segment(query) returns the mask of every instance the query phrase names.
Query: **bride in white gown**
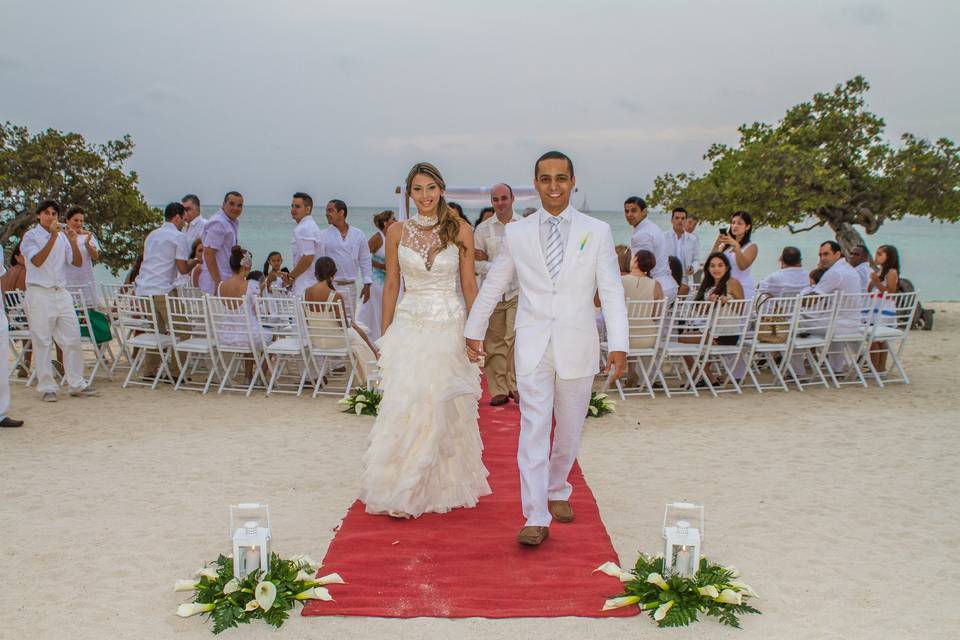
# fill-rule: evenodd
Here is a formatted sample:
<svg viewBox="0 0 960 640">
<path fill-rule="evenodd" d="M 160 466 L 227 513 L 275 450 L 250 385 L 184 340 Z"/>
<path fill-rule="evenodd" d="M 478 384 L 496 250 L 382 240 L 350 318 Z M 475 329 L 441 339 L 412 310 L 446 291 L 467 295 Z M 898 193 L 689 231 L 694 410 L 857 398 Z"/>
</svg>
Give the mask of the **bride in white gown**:
<svg viewBox="0 0 960 640">
<path fill-rule="evenodd" d="M 462 336 L 466 314 L 477 295 L 472 230 L 447 207 L 444 197 L 445 184 L 437 169 L 426 162 L 412 167 L 405 185 L 419 212 L 416 217 L 391 226 L 386 235 L 386 279 L 383 292 L 382 336 L 379 340 L 383 398 L 364 458 L 360 497 L 369 513 L 415 518 L 426 512 L 444 513 L 457 507 L 474 507 L 480 497 L 490 493 L 478 427 L 479 369 L 468 360 Z M 402 300 L 397 304 L 402 274 L 405 288 Z M 457 292 L 458 278 L 464 294 Z"/>
</svg>

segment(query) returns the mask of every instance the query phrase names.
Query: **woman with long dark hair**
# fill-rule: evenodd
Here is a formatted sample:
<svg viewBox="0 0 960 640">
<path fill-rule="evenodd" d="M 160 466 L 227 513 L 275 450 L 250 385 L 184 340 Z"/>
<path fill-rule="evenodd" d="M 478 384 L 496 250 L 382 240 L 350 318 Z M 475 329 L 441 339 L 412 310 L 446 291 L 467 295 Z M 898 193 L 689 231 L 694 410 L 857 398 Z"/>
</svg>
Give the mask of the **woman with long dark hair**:
<svg viewBox="0 0 960 640">
<path fill-rule="evenodd" d="M 899 277 L 900 265 L 899 252 L 894 245 L 882 245 L 877 248 L 874 262 L 879 268 L 879 273 L 871 272 L 868 287 L 868 292 L 876 291 L 880 296 L 890 293 L 897 293 L 899 289 L 900 275 Z M 872 342 L 870 349 L 870 358 L 875 369 L 881 373 L 886 371 L 887 348 L 885 342 Z M 880 305 L 880 314 L 881 324 L 894 325 L 896 310 L 893 303 L 888 300 L 883 300 Z"/>
<path fill-rule="evenodd" d="M 406 178 L 406 192 L 416 205 L 417 215 L 388 229 L 386 236 L 386 275 L 383 296 L 380 368 L 383 396 L 364 459 L 360 496 L 368 512 L 404 518 L 476 505 L 479 497 L 490 493 L 478 429 L 479 369 L 467 357 L 463 334 L 466 315 L 477 295 L 472 228 L 445 202 L 445 183 L 437 168 L 428 163 L 417 163 Z M 405 285 L 404 298 L 398 303 L 401 274 Z"/>
<path fill-rule="evenodd" d="M 695 297 L 696 301 L 710 300 L 724 303 L 729 299 L 745 299 L 745 291 L 740 281 L 733 276 L 733 270 L 731 262 L 725 253 L 714 252 L 706 259 L 703 279 Z"/>
<path fill-rule="evenodd" d="M 721 252 L 725 254 L 731 270 L 731 277 L 737 280 L 742 287 L 745 299 L 751 299 L 755 296 L 756 288 L 751 272 L 751 268 L 758 255 L 758 247 L 751 239 L 753 228 L 751 214 L 745 211 L 737 211 L 732 216 L 729 228 L 722 228 L 711 253 Z"/>
</svg>

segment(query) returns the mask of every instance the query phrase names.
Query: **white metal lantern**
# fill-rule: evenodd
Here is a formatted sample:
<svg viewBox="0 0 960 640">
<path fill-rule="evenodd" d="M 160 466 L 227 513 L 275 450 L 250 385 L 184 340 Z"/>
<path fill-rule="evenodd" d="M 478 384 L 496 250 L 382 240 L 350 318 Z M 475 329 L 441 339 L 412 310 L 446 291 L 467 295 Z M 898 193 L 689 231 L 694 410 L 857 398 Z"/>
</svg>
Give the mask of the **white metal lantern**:
<svg viewBox="0 0 960 640">
<path fill-rule="evenodd" d="M 259 569 L 265 572 L 269 570 L 271 529 L 269 507 L 258 503 L 245 503 L 230 506 L 230 525 L 233 547 L 234 577 L 242 578 Z"/>
<path fill-rule="evenodd" d="M 664 558 L 664 573 L 690 577 L 696 574 L 699 567 L 701 552 L 701 544 L 705 536 L 704 506 L 683 502 L 675 502 L 666 504 L 663 519 L 663 536 L 665 541 Z M 694 527 L 690 525 L 691 516 L 698 517 L 698 526 Z"/>
</svg>

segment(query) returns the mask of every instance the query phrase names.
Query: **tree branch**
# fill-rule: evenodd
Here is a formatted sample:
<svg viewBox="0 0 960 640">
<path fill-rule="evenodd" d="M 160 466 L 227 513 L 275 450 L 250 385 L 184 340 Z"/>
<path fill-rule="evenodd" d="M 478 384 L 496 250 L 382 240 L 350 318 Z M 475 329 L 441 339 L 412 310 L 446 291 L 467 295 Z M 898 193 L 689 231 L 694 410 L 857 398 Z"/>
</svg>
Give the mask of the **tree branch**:
<svg viewBox="0 0 960 640">
<path fill-rule="evenodd" d="M 826 223 L 826 221 L 821 219 L 808 227 L 803 228 L 799 229 L 794 228 L 792 224 L 788 223 L 787 226 L 791 234 L 795 234 L 803 232 L 812 230 L 816 228 L 824 226 Z"/>
</svg>

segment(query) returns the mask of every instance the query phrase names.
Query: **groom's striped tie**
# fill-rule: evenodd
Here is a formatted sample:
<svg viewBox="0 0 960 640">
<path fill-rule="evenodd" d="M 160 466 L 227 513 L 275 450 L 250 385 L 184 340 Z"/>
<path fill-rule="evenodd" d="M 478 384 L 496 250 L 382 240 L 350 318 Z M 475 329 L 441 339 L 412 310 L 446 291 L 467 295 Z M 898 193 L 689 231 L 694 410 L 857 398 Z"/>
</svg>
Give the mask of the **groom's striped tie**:
<svg viewBox="0 0 960 640">
<path fill-rule="evenodd" d="M 551 278 L 555 281 L 558 277 L 563 258 L 563 249 L 559 225 L 563 220 L 558 216 L 552 216 L 547 219 L 551 225 L 548 234 L 548 238 L 546 252 L 546 262 Z"/>
</svg>

